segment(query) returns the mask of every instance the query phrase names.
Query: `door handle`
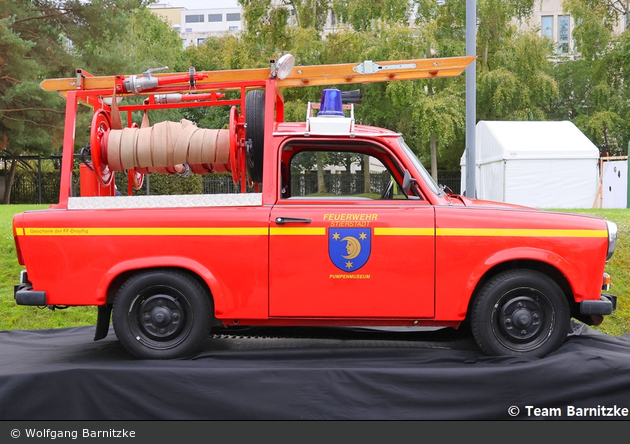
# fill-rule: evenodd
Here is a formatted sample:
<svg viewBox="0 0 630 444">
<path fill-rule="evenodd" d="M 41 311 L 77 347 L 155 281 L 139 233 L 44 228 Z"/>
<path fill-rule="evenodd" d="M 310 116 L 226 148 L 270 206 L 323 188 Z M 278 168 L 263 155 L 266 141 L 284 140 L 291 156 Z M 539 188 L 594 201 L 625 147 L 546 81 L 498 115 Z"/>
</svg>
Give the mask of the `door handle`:
<svg viewBox="0 0 630 444">
<path fill-rule="evenodd" d="M 311 219 L 300 218 L 286 217 L 277 217 L 275 220 L 276 224 L 281 225 L 288 223 L 305 223 L 309 224 L 311 223 Z"/>
</svg>

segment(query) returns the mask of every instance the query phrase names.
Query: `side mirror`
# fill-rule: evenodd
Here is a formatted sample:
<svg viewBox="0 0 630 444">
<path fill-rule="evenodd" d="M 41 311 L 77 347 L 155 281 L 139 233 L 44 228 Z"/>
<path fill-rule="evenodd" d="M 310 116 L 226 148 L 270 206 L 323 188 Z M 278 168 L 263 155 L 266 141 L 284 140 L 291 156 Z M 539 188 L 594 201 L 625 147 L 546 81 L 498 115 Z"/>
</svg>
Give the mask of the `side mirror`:
<svg viewBox="0 0 630 444">
<path fill-rule="evenodd" d="M 402 185 L 403 191 L 406 196 L 409 196 L 410 191 L 412 183 L 416 183 L 416 180 L 412 178 L 408 170 L 405 170 L 403 179 L 403 183 Z"/>
</svg>

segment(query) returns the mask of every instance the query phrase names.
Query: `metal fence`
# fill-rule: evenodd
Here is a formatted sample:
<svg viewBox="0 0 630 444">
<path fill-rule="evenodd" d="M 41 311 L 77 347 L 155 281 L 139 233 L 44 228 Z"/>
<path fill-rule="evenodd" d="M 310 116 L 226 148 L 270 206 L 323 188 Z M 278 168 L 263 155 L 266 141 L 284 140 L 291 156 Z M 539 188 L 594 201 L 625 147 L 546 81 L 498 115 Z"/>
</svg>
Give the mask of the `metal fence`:
<svg viewBox="0 0 630 444">
<path fill-rule="evenodd" d="M 447 186 L 455 194 L 461 194 L 461 174 L 458 170 L 457 172 L 438 172 L 438 184 Z"/>
<path fill-rule="evenodd" d="M 60 157 L 40 158 L 32 156 L 21 159 L 31 164 L 29 169 L 19 169 L 16 174 L 12 188 L 11 203 L 16 204 L 50 204 L 57 203 L 59 198 L 60 176 L 59 167 Z M 381 194 L 391 178 L 388 173 L 370 174 L 370 189 L 365 191 L 365 181 L 363 175 L 341 174 L 329 174 L 324 174 L 326 192 L 338 195 L 353 195 L 366 193 Z M 218 194 L 241 193 L 241 185 L 234 183 L 230 174 L 209 174 L 202 176 L 202 188 L 204 194 Z M 303 174 L 292 174 L 292 185 L 293 195 L 306 195 L 318 193 L 317 172 L 312 172 Z M 460 194 L 460 172 L 438 172 L 438 183 L 447 186 L 456 194 Z M 0 157 L 0 182 L 8 174 L 7 163 Z M 253 192 L 256 188 L 247 186 L 247 192 Z"/>
<path fill-rule="evenodd" d="M 324 174 L 324 181 L 326 192 L 331 194 L 343 196 L 348 196 L 360 194 L 381 194 L 385 189 L 390 179 L 389 173 L 370 174 L 370 190 L 365 190 L 365 180 L 363 175 L 359 174 L 350 174 L 342 173 L 340 174 Z M 293 196 L 304 196 L 318 193 L 318 180 L 316 172 L 309 172 L 304 174 L 292 174 L 291 181 L 291 190 Z"/>
<path fill-rule="evenodd" d="M 53 156 L 46 158 L 35 156 L 23 156 L 19 158 L 19 163 L 12 186 L 10 202 L 13 204 L 22 204 L 57 203 L 59 198 L 60 174 L 59 166 L 60 164 L 60 156 Z M 8 176 L 10 163 L 6 157 L 0 157 L 0 194 L 4 194 L 6 177 Z"/>
<path fill-rule="evenodd" d="M 241 185 L 234 183 L 231 175 L 223 174 L 209 174 L 202 177 L 203 194 L 232 194 L 241 192 Z M 246 186 L 247 192 L 254 192 L 255 187 Z"/>
<path fill-rule="evenodd" d="M 10 202 L 13 204 L 40 204 L 57 203 L 59 199 L 60 177 L 58 172 L 43 172 L 40 179 L 37 174 L 24 174 L 16 175 L 12 188 Z"/>
<path fill-rule="evenodd" d="M 365 191 L 365 183 L 363 175 L 343 174 L 329 174 L 324 174 L 324 180 L 327 193 L 338 195 L 353 195 L 367 193 L 372 193 L 381 194 L 387 185 L 390 178 L 389 174 L 372 174 L 370 177 L 370 190 Z M 235 193 L 240 193 L 241 189 L 240 184 L 235 184 L 230 175 L 209 174 L 203 177 L 203 194 Z M 291 183 L 291 189 L 294 196 L 304 196 L 318 193 L 318 183 L 316 171 L 302 174 L 292 174 Z M 247 186 L 247 191 L 252 192 L 255 188 Z"/>
</svg>

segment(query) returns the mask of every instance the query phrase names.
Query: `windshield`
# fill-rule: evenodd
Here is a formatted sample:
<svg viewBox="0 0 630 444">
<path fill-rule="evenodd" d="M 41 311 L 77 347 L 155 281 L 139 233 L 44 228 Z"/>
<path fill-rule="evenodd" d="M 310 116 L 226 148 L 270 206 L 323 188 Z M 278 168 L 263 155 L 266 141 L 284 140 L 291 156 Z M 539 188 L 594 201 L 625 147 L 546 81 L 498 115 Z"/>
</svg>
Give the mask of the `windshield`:
<svg viewBox="0 0 630 444">
<path fill-rule="evenodd" d="M 413 152 L 404 141 L 401 136 L 398 140 L 400 145 L 405 151 L 408 157 L 412 162 L 421 175 L 423 180 L 436 195 L 441 195 L 444 193 L 436 183 L 432 177 L 417 158 Z"/>
</svg>

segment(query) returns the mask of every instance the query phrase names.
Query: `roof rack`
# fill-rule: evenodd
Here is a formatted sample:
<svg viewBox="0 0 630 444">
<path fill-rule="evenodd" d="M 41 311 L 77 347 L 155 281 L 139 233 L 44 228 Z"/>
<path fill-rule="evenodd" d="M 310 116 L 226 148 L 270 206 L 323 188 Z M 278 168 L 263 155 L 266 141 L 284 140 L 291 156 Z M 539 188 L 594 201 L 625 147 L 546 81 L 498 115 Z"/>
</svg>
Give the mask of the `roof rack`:
<svg viewBox="0 0 630 444">
<path fill-rule="evenodd" d="M 276 78 L 278 87 L 295 87 L 348 84 L 447 77 L 458 76 L 475 60 L 474 56 L 460 57 L 418 59 L 375 62 L 368 60 L 358 64 L 354 63 L 325 65 L 295 66 L 284 79 Z M 82 70 L 77 70 L 77 78 L 48 79 L 41 82 L 40 87 L 47 91 L 57 91 L 61 93 L 69 91 L 115 89 L 117 94 L 130 94 L 124 88 L 125 80 L 129 84 L 130 79 L 145 78 L 150 77 L 155 79 L 168 78 L 181 78 L 180 82 L 141 91 L 142 94 L 189 91 L 190 87 L 189 79 L 192 73 L 155 73 L 150 69 L 142 75 L 134 76 L 92 76 Z M 273 77 L 273 68 L 271 74 L 269 68 L 258 68 L 254 69 L 243 69 L 194 72 L 196 87 L 207 85 L 213 89 L 230 89 L 230 84 L 236 82 L 262 82 Z"/>
</svg>

